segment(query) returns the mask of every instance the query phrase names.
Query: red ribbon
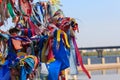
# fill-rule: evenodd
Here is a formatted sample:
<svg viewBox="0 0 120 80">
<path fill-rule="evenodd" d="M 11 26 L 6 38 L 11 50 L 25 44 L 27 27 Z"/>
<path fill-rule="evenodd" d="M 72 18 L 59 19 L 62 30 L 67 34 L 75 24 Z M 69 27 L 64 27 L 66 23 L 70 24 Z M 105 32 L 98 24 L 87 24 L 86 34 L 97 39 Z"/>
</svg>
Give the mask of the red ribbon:
<svg viewBox="0 0 120 80">
<path fill-rule="evenodd" d="M 32 23 L 30 19 L 28 19 L 28 22 L 31 29 L 32 35 L 33 36 L 35 36 L 35 28 L 36 26 Z"/>
<path fill-rule="evenodd" d="M 24 29 L 24 33 L 26 37 L 28 34 L 28 29 Z"/>
<path fill-rule="evenodd" d="M 2 3 L 2 0 L 0 0 L 0 3 Z"/>
<path fill-rule="evenodd" d="M 64 17 L 66 18 L 63 18 L 59 27 L 61 29 L 65 31 L 65 32 L 70 28 L 69 21 L 70 23 L 70 18 L 68 17 Z"/>
<path fill-rule="evenodd" d="M 32 12 L 32 6 L 29 1 L 30 0 L 24 0 L 26 1 L 23 0 L 18 1 L 20 2 L 20 5 L 22 9 L 25 13 L 25 15 L 30 16 L 31 16 Z"/>
<path fill-rule="evenodd" d="M 49 45 L 49 51 L 47 56 L 47 60 L 48 60 L 54 59 L 54 57 L 52 49 L 52 38 L 49 38 L 48 47 Z"/>
<path fill-rule="evenodd" d="M 79 64 L 80 64 L 82 69 L 86 74 L 88 77 L 89 78 L 91 78 L 90 74 L 88 72 L 84 66 L 83 64 L 82 57 L 80 54 L 78 47 L 76 43 L 75 38 L 73 38 L 73 42 L 75 47 L 76 55 L 78 63 Z"/>
</svg>

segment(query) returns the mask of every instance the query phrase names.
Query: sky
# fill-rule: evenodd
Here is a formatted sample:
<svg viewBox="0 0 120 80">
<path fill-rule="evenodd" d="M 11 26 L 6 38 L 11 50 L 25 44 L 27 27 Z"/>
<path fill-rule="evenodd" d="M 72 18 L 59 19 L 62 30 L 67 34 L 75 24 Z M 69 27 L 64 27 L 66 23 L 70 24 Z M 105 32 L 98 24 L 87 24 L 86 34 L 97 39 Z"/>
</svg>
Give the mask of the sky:
<svg viewBox="0 0 120 80">
<path fill-rule="evenodd" d="M 108 46 L 119 46 L 120 44 L 120 12 L 120 0 L 61 0 L 61 4 L 63 5 L 62 9 L 64 12 L 66 16 L 76 18 L 77 21 L 79 25 L 79 29 L 80 31 L 77 35 L 76 33 L 77 42 L 79 47 L 91 47 Z"/>
<path fill-rule="evenodd" d="M 79 26 L 80 33 L 76 33 L 76 39 L 79 47 L 91 47 L 108 46 L 119 46 L 120 44 L 120 36 L 119 38 L 120 30 L 120 0 L 60 0 L 62 7 L 60 7 L 63 11 L 65 15 L 65 16 L 69 17 L 74 18 L 76 19 Z M 6 30 L 8 29 L 8 25 L 5 26 L 7 27 L 3 28 Z M 34 2 L 41 1 L 39 0 L 34 0 Z M 10 18 L 9 21 L 8 21 L 11 26 L 11 24 L 14 25 L 11 23 L 10 22 Z"/>
</svg>

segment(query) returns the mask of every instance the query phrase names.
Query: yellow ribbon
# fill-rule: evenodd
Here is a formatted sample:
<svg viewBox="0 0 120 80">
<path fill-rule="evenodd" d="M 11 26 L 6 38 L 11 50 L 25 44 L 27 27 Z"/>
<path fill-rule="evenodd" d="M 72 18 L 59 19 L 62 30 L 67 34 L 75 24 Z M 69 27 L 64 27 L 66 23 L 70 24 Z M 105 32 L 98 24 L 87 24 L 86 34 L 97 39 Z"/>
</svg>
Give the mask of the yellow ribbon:
<svg viewBox="0 0 120 80">
<path fill-rule="evenodd" d="M 22 24 L 25 26 L 25 21 L 21 19 L 20 22 Z"/>
<path fill-rule="evenodd" d="M 28 58 L 30 58 L 34 59 L 35 62 L 34 65 L 35 63 L 34 68 L 35 69 L 38 63 L 37 57 L 32 55 L 27 55 L 29 56 L 24 56 L 26 57 L 20 60 L 20 65 L 23 66 L 24 66 L 24 62 L 25 64 L 24 60 Z"/>
<path fill-rule="evenodd" d="M 68 42 L 68 38 L 66 33 L 63 31 L 59 29 L 57 32 L 57 41 L 60 42 L 60 35 L 63 34 L 65 38 L 65 41 L 63 42 L 65 42 L 67 47 L 70 48 L 70 46 Z"/>
<path fill-rule="evenodd" d="M 54 5 L 59 5 L 60 4 L 60 0 L 50 0 L 51 4 Z"/>
<path fill-rule="evenodd" d="M 45 53 L 47 49 L 48 45 L 48 40 L 47 40 L 43 47 L 41 55 L 41 60 L 42 62 L 46 62 L 47 60 Z"/>
<path fill-rule="evenodd" d="M 55 58 L 52 58 L 48 60 L 47 63 L 50 63 L 55 61 Z"/>
<path fill-rule="evenodd" d="M 2 53 L 0 53 L 0 63 L 3 64 L 4 64 L 5 60 L 5 59 L 2 55 Z"/>
</svg>

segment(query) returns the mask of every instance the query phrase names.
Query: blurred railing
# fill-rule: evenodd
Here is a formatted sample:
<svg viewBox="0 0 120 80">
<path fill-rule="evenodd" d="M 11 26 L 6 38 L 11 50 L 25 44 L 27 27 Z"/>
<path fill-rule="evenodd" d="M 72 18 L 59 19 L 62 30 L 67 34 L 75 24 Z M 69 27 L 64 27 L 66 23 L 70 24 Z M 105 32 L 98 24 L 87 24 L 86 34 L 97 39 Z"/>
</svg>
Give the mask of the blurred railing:
<svg viewBox="0 0 120 80">
<path fill-rule="evenodd" d="M 119 69 L 117 70 L 119 74 L 120 72 L 120 68 L 119 70 L 120 66 L 120 58 L 118 57 L 116 57 L 116 63 L 105 63 L 105 58 L 104 57 L 100 60 L 103 60 L 101 62 L 103 63 L 99 64 L 91 64 L 91 60 L 89 57 L 87 60 L 87 64 L 85 66 L 86 68 L 89 72 L 91 75 L 91 71 L 100 70 L 102 70 L 102 74 L 105 74 L 106 70 L 111 69 Z M 65 70 L 65 76 L 66 80 L 69 80 L 68 76 L 69 74 L 69 68 Z M 73 78 L 73 80 L 78 80 L 77 77 L 77 75 L 72 76 Z M 81 67 L 78 67 L 79 72 L 82 71 Z"/>
</svg>

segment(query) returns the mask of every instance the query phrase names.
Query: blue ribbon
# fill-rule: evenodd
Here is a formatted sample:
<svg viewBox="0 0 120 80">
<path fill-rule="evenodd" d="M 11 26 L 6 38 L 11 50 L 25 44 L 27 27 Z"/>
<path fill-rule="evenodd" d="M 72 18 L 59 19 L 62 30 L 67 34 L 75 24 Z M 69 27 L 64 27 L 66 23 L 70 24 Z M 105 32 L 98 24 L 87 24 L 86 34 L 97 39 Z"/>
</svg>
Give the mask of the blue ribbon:
<svg viewBox="0 0 120 80">
<path fill-rule="evenodd" d="M 42 5 L 38 2 L 36 4 L 37 11 L 38 9 L 39 16 L 41 20 L 40 20 L 43 24 L 42 20 L 43 22 L 43 14 L 44 14 Z"/>
<path fill-rule="evenodd" d="M 27 74 L 30 74 L 34 68 L 34 60 L 32 58 L 28 58 L 24 60 L 26 63 L 26 64 L 30 65 L 26 67 L 27 66 L 21 66 L 21 69 L 20 72 L 21 70 L 20 75 L 20 80 L 26 80 L 27 78 Z"/>
<path fill-rule="evenodd" d="M 29 38 L 32 37 L 32 33 L 30 29 L 28 29 L 28 36 Z"/>
<path fill-rule="evenodd" d="M 8 41 L 8 52 L 7 59 L 14 60 L 15 60 L 17 56 L 15 51 L 13 47 L 11 37 L 10 37 Z"/>
<path fill-rule="evenodd" d="M 44 35 L 46 36 L 41 36 L 40 40 L 38 44 L 39 50 L 39 56 L 41 56 L 41 54 L 43 46 L 44 41 L 48 39 L 48 35 Z"/>
<path fill-rule="evenodd" d="M 58 80 L 58 77 L 60 72 L 61 62 L 57 60 L 54 60 L 56 61 L 49 63 L 51 64 L 47 64 L 48 70 L 49 71 L 48 80 Z"/>
<path fill-rule="evenodd" d="M 70 74 L 73 75 L 77 75 L 78 74 L 77 63 L 76 54 L 74 45 L 72 39 L 70 39 L 70 47 L 71 45 L 70 50 L 70 59 L 69 57 L 70 65 Z"/>
<path fill-rule="evenodd" d="M 69 56 L 69 51 L 65 48 L 62 38 L 61 39 L 59 45 L 60 43 L 59 48 L 58 50 L 57 48 L 57 44 L 58 46 L 57 39 L 55 37 L 53 44 L 53 52 L 55 56 L 55 59 L 60 61 L 62 63 L 61 66 L 61 70 L 60 68 L 61 71 L 69 67 L 70 66 L 69 63 L 68 54 Z"/>
<path fill-rule="evenodd" d="M 37 17 L 40 22 L 41 20 L 42 25 L 43 23 L 44 13 L 42 5 L 38 2 L 37 2 L 35 6 L 34 10 L 35 13 L 34 17 L 36 14 L 36 18 Z M 35 12 L 35 11 L 39 11 L 37 12 Z"/>
</svg>

